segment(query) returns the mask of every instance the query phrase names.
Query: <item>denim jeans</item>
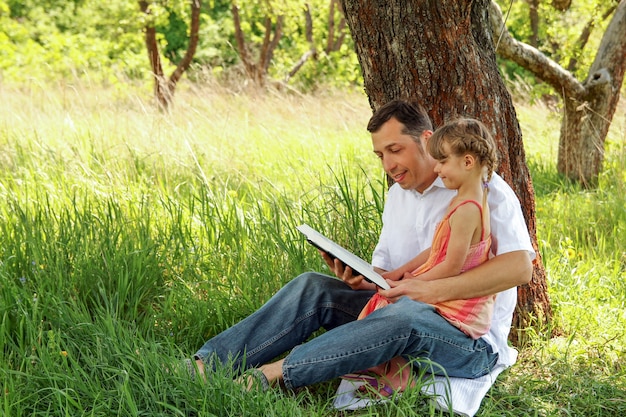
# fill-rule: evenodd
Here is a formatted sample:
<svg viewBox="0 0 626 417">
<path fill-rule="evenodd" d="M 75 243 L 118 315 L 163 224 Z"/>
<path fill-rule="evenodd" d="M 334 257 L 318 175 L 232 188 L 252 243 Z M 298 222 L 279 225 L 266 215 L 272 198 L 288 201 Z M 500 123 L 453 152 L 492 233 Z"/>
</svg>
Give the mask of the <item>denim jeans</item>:
<svg viewBox="0 0 626 417">
<path fill-rule="evenodd" d="M 427 358 L 441 365 L 448 376 L 475 378 L 488 373 L 497 361 L 497 354 L 492 353 L 490 345 L 481 339 L 472 340 L 438 314 L 432 306 L 403 297 L 395 303 L 374 312 L 362 320 L 355 320 L 374 291 L 355 291 L 338 279 L 317 273 L 304 273 L 288 283 L 257 311 L 240 322 L 209 340 L 198 351 L 194 357 L 202 360 L 209 366 L 215 366 L 215 362 L 232 365 L 235 370 L 258 366 L 270 362 L 283 353 L 290 351 L 283 364 L 284 385 L 291 389 L 324 381 L 381 364 L 396 356 L 402 356 L 408 360 L 412 358 Z M 326 329 L 321 335 L 306 341 L 317 329 Z"/>
</svg>

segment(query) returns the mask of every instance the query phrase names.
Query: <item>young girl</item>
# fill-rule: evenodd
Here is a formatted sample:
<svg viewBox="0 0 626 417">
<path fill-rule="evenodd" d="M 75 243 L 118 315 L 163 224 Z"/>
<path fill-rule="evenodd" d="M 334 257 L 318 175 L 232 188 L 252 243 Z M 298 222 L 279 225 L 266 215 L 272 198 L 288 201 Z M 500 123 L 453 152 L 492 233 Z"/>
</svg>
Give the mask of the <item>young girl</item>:
<svg viewBox="0 0 626 417">
<path fill-rule="evenodd" d="M 382 274 L 385 278 L 393 280 L 408 279 L 433 280 L 457 275 L 488 260 L 491 243 L 489 216 L 487 202 L 488 184 L 497 162 L 496 143 L 486 128 L 479 120 L 461 118 L 449 122 L 435 131 L 428 141 L 428 151 L 438 162 L 434 169 L 447 188 L 457 190 L 457 194 L 451 201 L 444 217 L 435 230 L 432 246 L 398 269 Z M 489 331 L 495 295 L 478 298 L 448 301 L 434 305 L 437 312 L 454 326 L 473 339 L 477 339 Z M 352 374 L 346 378 L 366 380 L 381 396 L 390 396 L 395 389 L 400 391 L 410 385 L 411 367 L 403 357 L 397 357 L 370 370 L 380 378 L 370 378 L 364 375 Z M 389 304 L 388 300 L 377 293 L 370 300 L 361 312 L 359 319 Z M 359 389 L 363 392 L 369 388 L 365 385 Z"/>
</svg>

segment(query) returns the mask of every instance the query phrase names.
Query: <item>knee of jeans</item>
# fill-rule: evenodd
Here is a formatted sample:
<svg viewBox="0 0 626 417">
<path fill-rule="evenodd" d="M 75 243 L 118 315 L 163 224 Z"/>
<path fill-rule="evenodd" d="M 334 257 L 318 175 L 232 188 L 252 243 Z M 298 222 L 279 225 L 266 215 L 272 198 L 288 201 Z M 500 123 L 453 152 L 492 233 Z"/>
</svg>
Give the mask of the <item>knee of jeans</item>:
<svg viewBox="0 0 626 417">
<path fill-rule="evenodd" d="M 312 292 L 319 292 L 317 291 L 325 292 L 328 285 L 337 280 L 331 277 L 314 272 L 306 272 L 301 274 L 292 280 L 288 285 L 289 286 L 293 287 L 292 290 L 299 287 L 299 291 L 305 293 L 309 294 Z"/>
<path fill-rule="evenodd" d="M 416 318 L 423 319 L 422 314 L 420 313 L 434 312 L 434 308 L 427 304 L 413 301 L 406 297 L 402 297 L 396 302 L 391 304 L 380 310 L 383 317 L 388 317 L 391 323 L 393 321 L 394 326 L 410 328 L 414 326 L 414 322 Z"/>
</svg>

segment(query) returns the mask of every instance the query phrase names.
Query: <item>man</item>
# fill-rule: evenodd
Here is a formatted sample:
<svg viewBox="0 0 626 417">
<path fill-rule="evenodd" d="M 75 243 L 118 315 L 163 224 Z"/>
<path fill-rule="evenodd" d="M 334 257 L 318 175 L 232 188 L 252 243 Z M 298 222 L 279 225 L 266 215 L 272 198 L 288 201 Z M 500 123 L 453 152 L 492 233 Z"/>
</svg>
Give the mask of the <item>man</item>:
<svg viewBox="0 0 626 417">
<path fill-rule="evenodd" d="M 316 383 L 381 364 L 397 356 L 412 358 L 427 358 L 441 365 L 449 377 L 476 378 L 488 374 L 499 362 L 507 366 L 515 361 L 514 351 L 507 346 L 507 338 L 516 301 L 515 287 L 527 283 L 531 278 L 534 253 L 518 201 L 513 192 L 499 176 L 495 175 L 490 184 L 489 202 L 494 257 L 485 263 L 458 276 L 426 282 L 417 280 L 389 281 L 391 289 L 378 291 L 394 303 L 357 321 L 357 316 L 376 289 L 361 276 L 353 276 L 351 269 L 321 254 L 338 279 L 317 273 L 305 273 L 292 280 L 257 311 L 239 323 L 209 340 L 195 355 L 198 372 L 204 375 L 206 366 L 214 366 L 218 363 L 231 364 L 238 370 L 252 367 L 265 387 L 280 380 L 288 390 Z M 425 145 L 432 132 L 432 125 L 426 113 L 417 105 L 402 101 L 392 101 L 379 109 L 370 120 L 367 130 L 371 132 L 374 153 L 379 157 L 385 171 L 396 182 L 389 190 L 383 215 L 383 228 L 371 262 L 380 273 L 397 268 L 431 245 L 434 230 L 455 192 L 446 188 L 433 170 L 436 162 L 426 151 Z M 491 331 L 477 341 L 465 335 L 436 313 L 431 304 L 450 300 L 471 298 L 498 293 Z M 327 331 L 307 342 L 309 335 L 322 327 Z M 289 351 L 284 359 L 272 362 L 277 356 Z"/>
</svg>

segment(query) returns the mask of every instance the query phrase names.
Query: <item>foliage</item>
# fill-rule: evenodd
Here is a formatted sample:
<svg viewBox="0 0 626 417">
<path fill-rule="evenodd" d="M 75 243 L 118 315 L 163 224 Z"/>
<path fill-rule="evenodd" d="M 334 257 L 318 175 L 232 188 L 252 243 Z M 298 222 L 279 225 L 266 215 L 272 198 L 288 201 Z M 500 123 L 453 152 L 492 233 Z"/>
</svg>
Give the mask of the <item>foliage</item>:
<svg viewBox="0 0 626 417">
<path fill-rule="evenodd" d="M 188 38 L 189 6 L 185 0 L 150 0 L 150 16 L 141 14 L 136 0 L 114 0 L 103 2 L 92 0 L 59 1 L 49 0 L 44 2 L 0 0 L 0 75 L 4 83 L 19 84 L 81 79 L 100 84 L 120 85 L 129 80 L 150 81 L 150 70 L 141 27 L 149 22 L 156 26 L 165 63 L 170 70 L 178 63 L 187 48 Z M 188 74 L 192 79 L 217 78 L 227 79 L 240 77 L 239 59 L 234 48 L 234 29 L 229 0 L 203 2 L 200 30 L 200 41 L 192 70 Z M 249 45 L 257 49 L 264 35 L 263 19 L 267 16 L 286 15 L 284 33 L 270 70 L 271 77 L 281 81 L 309 47 L 304 35 L 304 3 L 297 1 L 285 2 L 246 2 L 241 5 L 243 23 Z M 345 45 L 338 51 L 327 54 L 321 53 L 320 59 L 311 62 L 291 80 L 292 84 L 308 89 L 325 84 L 355 86 L 360 82 L 360 72 L 354 51 L 347 36 Z M 310 2 L 313 12 L 315 40 L 321 52 L 328 19 L 328 3 L 324 0 Z"/>
<path fill-rule="evenodd" d="M 1 89 L 8 111 L 0 113 L 0 408 L 6 416 L 111 415 L 248 415 L 341 416 L 331 406 L 336 380 L 291 395 L 277 390 L 247 394 L 220 368 L 208 383 L 190 381 L 178 364 L 210 337 L 251 313 L 294 275 L 307 270 L 325 270 L 317 253 L 293 229 L 302 221 L 327 229 L 331 236 L 367 259 L 375 245 L 386 186 L 378 161 L 371 153 L 365 125 L 370 113 L 366 97 L 359 95 L 234 94 L 217 85 L 198 91 L 183 82 L 180 101 L 168 116 L 151 111 L 132 87 L 121 91 L 81 87 Z M 537 220 L 540 251 L 548 274 L 557 338 L 536 333 L 521 350 L 519 363 L 500 377 L 481 407 L 480 416 L 516 416 L 623 415 L 626 411 L 626 345 L 625 228 L 624 128 L 616 124 L 609 137 L 606 167 L 597 190 L 584 190 L 556 175 L 552 135 L 558 135 L 558 117 L 545 108 L 518 103 L 517 107 L 537 196 Z M 361 411 L 357 415 L 448 415 L 437 411 L 418 392 L 409 392 L 396 402 Z"/>
<path fill-rule="evenodd" d="M 53 82 L 80 79 L 100 84 L 120 85 L 129 80 L 151 83 L 142 30 L 147 19 L 140 13 L 137 0 L 114 0 L 103 2 L 92 0 L 61 1 L 57 0 L 33 1 L 0 0 L 0 75 L 5 83 Z M 566 68 L 571 58 L 579 60 L 574 74 L 580 79 L 586 77 L 586 71 L 594 57 L 600 37 L 608 21 L 600 18 L 607 4 L 599 0 L 588 0 L 574 3 L 566 12 L 557 11 L 547 2 L 540 2 L 539 49 Z M 239 5 L 245 36 L 252 53 L 256 54 L 264 36 L 264 17 L 276 18 L 279 14 L 285 15 L 283 35 L 270 67 L 270 78 L 282 81 L 310 46 L 305 35 L 304 1 L 299 0 L 285 2 L 245 1 Z M 313 25 L 313 39 L 318 53 L 316 59 L 310 59 L 288 82 L 296 88 L 311 91 L 320 86 L 357 87 L 362 84 L 362 78 L 351 38 L 344 27 L 345 39 L 339 50 L 330 52 L 324 49 L 328 39 L 329 0 L 309 1 Z M 228 80 L 241 78 L 240 61 L 236 51 L 230 0 L 203 1 L 200 30 L 200 42 L 189 77 L 194 80 L 206 78 Z M 186 0 L 150 0 L 151 18 L 156 25 L 162 53 L 166 59 L 165 63 L 171 70 L 186 50 L 188 39 L 189 5 Z M 508 12 L 507 27 L 517 39 L 528 42 L 530 37 L 528 2 L 499 2 L 504 12 Z M 539 86 L 534 95 L 539 96 L 551 92 L 550 87 L 542 86 L 521 68 L 508 62 L 501 62 L 505 77 L 514 81 L 521 78 L 529 85 Z M 577 42 L 581 31 L 588 22 L 595 23 L 589 43 L 581 50 Z"/>
<path fill-rule="evenodd" d="M 537 49 L 564 68 L 568 68 L 571 60 L 575 59 L 577 63 L 572 72 L 577 79 L 583 80 L 587 77 L 589 68 L 595 58 L 601 37 L 609 23 L 610 19 L 603 19 L 602 15 L 612 3 L 601 0 L 571 1 L 571 6 L 565 11 L 559 11 L 552 6 L 550 1 L 538 1 L 538 9 L 539 23 L 537 36 L 538 40 Z M 532 32 L 530 22 L 530 2 L 522 1 L 517 2 L 497 0 L 506 19 L 507 28 L 514 38 L 527 44 L 531 44 Z M 525 82 L 538 88 L 534 95 L 539 96 L 552 92 L 551 87 L 544 85 L 519 66 L 510 62 L 501 62 L 501 67 L 504 73 L 505 78 L 514 80 L 522 78 Z M 591 35 L 588 42 L 583 45 L 579 44 L 582 31 L 587 25 L 591 25 Z"/>
<path fill-rule="evenodd" d="M 37 82 L 54 82 L 60 79 L 86 79 L 91 82 L 115 84 L 128 78 L 147 77 L 149 72 L 145 57 L 145 47 L 140 36 L 140 27 L 136 19 L 138 8 L 135 2 L 116 0 L 104 3 L 91 0 L 85 0 L 78 2 L 50 2 L 49 9 L 38 3 L 21 2 L 11 16 L 1 15 L 2 31 L 0 35 L 0 50 L 6 51 L 0 55 L 0 73 L 4 82 L 14 83 Z"/>
</svg>

